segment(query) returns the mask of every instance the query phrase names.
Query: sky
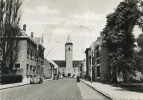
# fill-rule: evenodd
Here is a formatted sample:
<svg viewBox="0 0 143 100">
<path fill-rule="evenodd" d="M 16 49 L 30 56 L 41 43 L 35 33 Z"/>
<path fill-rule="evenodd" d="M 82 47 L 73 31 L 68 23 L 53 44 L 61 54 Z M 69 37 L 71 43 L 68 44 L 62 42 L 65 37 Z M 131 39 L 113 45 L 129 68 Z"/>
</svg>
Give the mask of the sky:
<svg viewBox="0 0 143 100">
<path fill-rule="evenodd" d="M 122 0 L 22 0 L 23 2 L 21 9 L 22 18 L 20 23 L 22 28 L 23 24 L 27 25 L 26 33 L 30 36 L 31 32 L 34 32 L 34 37 L 42 37 L 42 33 L 43 35 L 45 51 L 44 54 L 46 58 L 47 59 L 60 60 L 64 60 L 65 58 L 65 45 L 68 35 L 70 36 L 73 43 L 73 59 L 76 60 L 81 60 L 85 59 L 85 53 L 84 53 L 86 48 L 90 47 L 91 43 L 95 41 L 100 36 L 100 32 L 103 30 L 106 24 L 106 16 L 111 13 L 115 11 L 114 10 Z M 136 37 L 142 32 L 136 27 L 135 27 L 134 32 L 135 37 Z"/>
</svg>

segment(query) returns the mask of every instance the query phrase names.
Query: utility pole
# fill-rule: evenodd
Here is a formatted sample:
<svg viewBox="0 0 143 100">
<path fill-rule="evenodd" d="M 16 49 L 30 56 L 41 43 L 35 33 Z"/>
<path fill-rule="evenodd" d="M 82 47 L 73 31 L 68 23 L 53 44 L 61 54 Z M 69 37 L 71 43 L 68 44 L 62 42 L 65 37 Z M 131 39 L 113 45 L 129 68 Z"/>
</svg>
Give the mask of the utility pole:
<svg viewBox="0 0 143 100">
<path fill-rule="evenodd" d="M 94 54 L 94 49 L 93 51 L 94 47 L 93 49 L 94 44 L 93 46 L 94 43 L 92 43 L 91 46 L 91 67 L 90 65 L 91 71 L 91 84 L 92 82 L 92 70 L 93 66 L 92 63 L 93 59 L 92 58 Z"/>
<path fill-rule="evenodd" d="M 51 49 L 45 57 L 46 58 L 50 53 L 53 49 L 55 47 L 51 48 Z"/>
<path fill-rule="evenodd" d="M 91 51 L 91 84 L 92 82 L 92 49 Z"/>
<path fill-rule="evenodd" d="M 92 57 L 92 53 L 94 53 L 93 47 L 93 43 L 91 41 L 91 65 L 90 66 L 91 70 L 91 74 L 90 72 L 91 76 L 91 84 L 92 82 L 92 67 L 93 69 L 92 60 L 93 60 Z M 91 31 L 93 31 L 93 29 L 89 29 L 89 28 L 81 25 L 80 28 L 81 29 L 85 29 L 89 31 L 90 33 L 91 36 Z M 92 40 L 92 39 L 91 38 L 91 40 Z"/>
</svg>

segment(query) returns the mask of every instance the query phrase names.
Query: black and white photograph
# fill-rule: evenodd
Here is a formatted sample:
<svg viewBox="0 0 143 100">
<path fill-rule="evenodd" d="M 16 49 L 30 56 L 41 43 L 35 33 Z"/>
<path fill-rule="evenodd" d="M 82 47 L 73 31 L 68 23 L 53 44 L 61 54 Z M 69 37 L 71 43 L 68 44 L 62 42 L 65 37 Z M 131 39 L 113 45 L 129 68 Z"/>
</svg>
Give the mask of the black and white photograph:
<svg viewBox="0 0 143 100">
<path fill-rule="evenodd" d="M 143 100 L 143 0 L 0 0 L 0 100 Z"/>
</svg>

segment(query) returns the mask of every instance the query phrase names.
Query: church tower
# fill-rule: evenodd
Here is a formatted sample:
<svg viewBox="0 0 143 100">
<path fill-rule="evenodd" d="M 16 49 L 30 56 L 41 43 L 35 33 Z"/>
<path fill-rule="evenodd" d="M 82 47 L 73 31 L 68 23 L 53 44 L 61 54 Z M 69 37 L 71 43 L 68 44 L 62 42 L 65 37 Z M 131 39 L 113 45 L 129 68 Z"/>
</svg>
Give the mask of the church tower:
<svg viewBox="0 0 143 100">
<path fill-rule="evenodd" d="M 65 53 L 66 67 L 66 74 L 65 72 L 66 76 L 72 76 L 73 74 L 73 44 L 70 38 L 70 36 L 68 36 L 65 46 Z"/>
</svg>

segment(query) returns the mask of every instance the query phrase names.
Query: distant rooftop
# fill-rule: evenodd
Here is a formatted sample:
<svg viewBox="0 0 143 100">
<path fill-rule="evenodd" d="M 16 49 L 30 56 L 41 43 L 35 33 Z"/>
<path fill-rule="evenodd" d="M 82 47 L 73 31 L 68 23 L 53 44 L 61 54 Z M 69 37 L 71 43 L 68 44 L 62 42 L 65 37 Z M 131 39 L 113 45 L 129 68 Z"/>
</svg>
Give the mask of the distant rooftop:
<svg viewBox="0 0 143 100">
<path fill-rule="evenodd" d="M 35 37 L 33 38 L 36 43 L 40 44 L 40 37 Z"/>
<path fill-rule="evenodd" d="M 55 63 L 60 67 L 66 67 L 66 63 L 65 60 L 54 60 Z"/>
</svg>

